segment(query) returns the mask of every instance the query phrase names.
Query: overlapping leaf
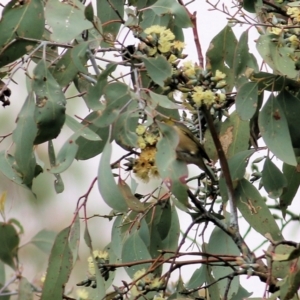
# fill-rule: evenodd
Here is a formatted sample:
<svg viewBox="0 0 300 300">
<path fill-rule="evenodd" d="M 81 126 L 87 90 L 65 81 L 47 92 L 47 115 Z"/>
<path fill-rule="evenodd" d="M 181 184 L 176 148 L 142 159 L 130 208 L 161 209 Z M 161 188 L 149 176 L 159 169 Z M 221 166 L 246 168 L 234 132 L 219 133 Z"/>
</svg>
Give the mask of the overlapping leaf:
<svg viewBox="0 0 300 300">
<path fill-rule="evenodd" d="M 39 144 L 57 137 L 60 132 L 63 125 L 65 121 L 65 110 L 66 100 L 61 88 L 55 80 L 48 69 L 45 61 L 41 60 L 35 68 L 33 73 L 34 75 L 32 81 L 32 88 L 35 94 L 36 98 L 35 120 L 37 124 L 38 128 L 38 132 L 34 142 L 35 144 Z"/>
<path fill-rule="evenodd" d="M 277 98 L 274 94 L 271 94 L 269 98 L 261 111 L 259 115 L 259 126 L 261 134 L 268 148 L 280 159 L 284 162 L 296 166 L 296 160 L 291 141 L 291 138 L 285 114 Z"/>
<path fill-rule="evenodd" d="M 2 17 L 0 23 L 0 67 L 10 63 L 32 50 L 37 42 L 20 40 L 15 40 L 16 37 L 37 39 L 41 38 L 44 31 L 44 24 L 45 24 L 43 3 L 39 0 L 25 1 L 20 5 L 18 0 L 12 0 L 7 4 L 3 10 Z"/>
</svg>

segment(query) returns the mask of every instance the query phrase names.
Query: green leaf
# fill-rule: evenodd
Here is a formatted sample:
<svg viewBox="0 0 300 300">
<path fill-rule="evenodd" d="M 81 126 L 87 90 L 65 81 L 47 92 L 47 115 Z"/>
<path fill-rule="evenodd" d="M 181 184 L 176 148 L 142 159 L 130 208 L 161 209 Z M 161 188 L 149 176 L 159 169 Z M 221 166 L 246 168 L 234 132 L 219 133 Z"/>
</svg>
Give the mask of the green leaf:
<svg viewBox="0 0 300 300">
<path fill-rule="evenodd" d="M 299 188 L 300 182 L 300 173 L 298 170 L 297 166 L 292 166 L 285 163 L 284 163 L 282 168 L 283 174 L 285 177 L 287 181 L 287 186 L 283 191 L 282 195 L 280 197 L 280 207 L 284 215 L 287 208 L 292 202 L 295 198 L 295 196 Z"/>
<path fill-rule="evenodd" d="M 235 300 L 246 299 L 246 298 L 250 300 L 251 299 L 247 297 L 249 297 L 254 293 L 250 293 L 240 285 L 238 290 L 235 296 L 232 297 L 231 300 Z M 251 298 L 252 300 L 254 299 L 252 298 Z M 259 300 L 261 300 L 260 298 Z"/>
<path fill-rule="evenodd" d="M 256 111 L 257 107 L 258 97 L 258 84 L 253 82 L 245 82 L 239 89 L 237 93 L 236 100 L 236 108 L 237 112 L 242 120 L 247 120 L 251 119 Z"/>
<path fill-rule="evenodd" d="M 149 247 L 149 251 L 152 258 L 157 258 L 162 253 L 158 250 L 167 249 L 175 251 L 178 245 L 178 241 L 180 232 L 180 228 L 179 223 L 177 212 L 175 206 L 171 204 L 169 200 L 167 201 L 165 200 L 161 205 L 157 206 L 150 210 L 146 217 L 147 224 L 149 228 L 150 240 Z M 168 257 L 172 254 L 164 254 Z M 158 269 L 156 274 L 160 276 Z"/>
<path fill-rule="evenodd" d="M 55 79 L 59 85 L 63 87 L 70 83 L 75 77 L 78 71 L 78 68 L 77 68 L 72 60 L 72 55 L 71 57 L 72 51 L 74 49 L 68 49 L 56 63 L 55 66 L 50 68 L 50 71 L 52 75 Z"/>
<path fill-rule="evenodd" d="M 117 258 L 121 258 L 122 253 L 122 249 L 124 242 L 125 238 L 126 239 L 125 235 L 128 228 L 127 228 L 126 224 L 123 224 L 123 219 L 124 221 L 123 215 L 119 215 L 121 216 L 117 216 L 114 221 L 111 232 L 111 246 Z"/>
<path fill-rule="evenodd" d="M 107 0 L 98 0 L 97 3 L 97 15 L 103 25 L 104 23 L 103 30 L 104 40 L 104 42 L 106 37 L 108 39 L 108 44 L 106 43 L 102 43 L 103 48 L 104 47 L 110 44 L 109 43 L 114 42 L 118 34 L 121 24 L 119 14 L 123 19 L 124 15 L 124 0 L 110 0 L 110 4 Z M 116 12 L 117 10 L 118 14 Z"/>
<path fill-rule="evenodd" d="M 72 225 L 71 225 L 69 237 L 69 246 L 72 253 L 73 261 L 73 266 L 74 266 L 78 258 L 79 245 L 80 239 L 80 227 L 79 216 L 77 213 L 77 215 Z"/>
<path fill-rule="evenodd" d="M 45 280 L 41 297 L 41 300 L 45 300 L 62 299 L 64 294 L 64 288 L 69 278 L 72 268 L 72 263 L 73 259 L 68 240 L 70 232 L 70 227 L 67 227 L 58 234 L 56 238 L 50 254 L 48 266 Z"/>
<path fill-rule="evenodd" d="M 177 156 L 175 150 L 179 142 L 179 138 L 175 130 L 170 126 L 166 124 L 162 123 L 158 123 L 159 128 L 163 136 L 157 144 L 156 164 L 161 178 L 163 178 L 168 187 L 179 201 L 186 206 L 188 205 L 187 192 L 187 187 L 185 184 L 185 179 L 187 178 L 188 172 L 186 164 L 182 161 L 177 160 Z"/>
<path fill-rule="evenodd" d="M 18 300 L 32 300 L 34 295 L 33 292 L 32 286 L 28 280 L 24 277 L 21 277 L 19 280 L 18 298 Z"/>
<path fill-rule="evenodd" d="M 281 282 L 280 280 L 280 299 L 289 300 L 289 299 L 296 300 L 298 297 L 297 292 L 299 288 L 300 282 L 300 271 L 298 266 L 298 268 L 294 267 L 296 268 L 291 268 L 290 272 L 287 275 Z"/>
<path fill-rule="evenodd" d="M 267 192 L 269 197 L 275 199 L 277 199 L 282 194 L 283 190 L 287 185 L 287 180 L 285 177 L 273 162 L 267 157 L 264 164 L 262 172 L 262 178 L 264 187 Z"/>
<path fill-rule="evenodd" d="M 14 226 L 8 223 L 0 222 L 0 246 L 1 244 L 0 251 L 0 260 L 11 267 L 11 268 L 15 269 L 16 267 L 14 260 L 17 256 L 18 254 L 17 250 L 18 252 L 19 240 L 20 242 L 19 236 Z"/>
<path fill-rule="evenodd" d="M 111 153 L 112 149 L 112 145 L 108 142 L 105 147 L 101 157 L 98 172 L 98 185 L 99 191 L 103 199 L 107 204 L 109 206 L 113 208 L 114 210 L 123 212 L 127 211 L 127 206 L 126 201 L 123 196 L 116 183 L 111 170 L 110 163 Z"/>
<path fill-rule="evenodd" d="M 88 52 L 90 42 L 88 40 L 87 42 L 83 42 L 75 46 L 71 51 L 71 57 L 73 65 L 76 67 L 78 72 L 81 72 L 85 74 L 88 74 L 88 69 L 87 71 L 86 63 L 88 59 L 87 50 Z"/>
<path fill-rule="evenodd" d="M 279 45 L 279 36 L 274 34 L 264 34 L 260 35 L 256 43 L 256 47 L 259 53 L 267 64 L 277 73 L 279 72 L 281 75 L 285 75 L 291 78 L 295 78 L 299 72 L 295 68 L 295 62 L 292 58 L 294 54 L 294 50 L 286 46 Z"/>
<path fill-rule="evenodd" d="M 22 108 L 17 118 L 17 126 L 13 133 L 13 140 L 16 146 L 15 155 L 15 159 L 18 167 L 18 171 L 22 174 L 22 179 L 24 184 L 30 186 L 32 185 L 32 181 L 35 176 L 35 172 L 36 162 L 33 150 L 34 141 L 37 133 L 37 126 L 34 120 L 35 105 L 34 96 L 31 91 L 24 103 Z"/>
<path fill-rule="evenodd" d="M 215 227 L 210 237 L 207 249 L 207 252 L 216 255 L 234 255 L 238 256 L 240 252 L 237 246 L 230 236 L 221 229 L 219 227 Z M 227 266 L 215 266 L 211 266 L 215 279 L 217 280 L 222 277 L 232 274 L 233 270 Z M 239 277 L 234 277 L 230 285 L 230 288 L 227 296 L 231 299 L 232 296 L 236 295 L 239 287 Z M 217 282 L 219 293 L 223 296 L 228 286 L 228 280 L 227 278 Z"/>
<path fill-rule="evenodd" d="M 139 115 L 137 107 L 137 103 L 133 102 L 131 107 L 127 107 L 129 108 L 124 112 L 120 114 L 114 125 L 113 132 L 113 136 L 115 139 L 118 145 L 122 147 L 127 150 L 136 147 L 137 143 L 137 135 L 135 131 L 137 127 L 139 118 Z"/>
<path fill-rule="evenodd" d="M 300 148 L 300 133 L 298 124 L 299 118 L 300 105 L 300 101 L 299 97 L 295 97 L 290 91 L 285 88 L 285 89 L 278 94 L 277 99 L 280 104 L 280 106 L 284 112 L 287 121 L 290 134 L 293 147 L 294 148 Z"/>
<path fill-rule="evenodd" d="M 146 246 L 144 242 L 141 238 L 137 230 L 134 231 L 134 232 L 130 234 L 128 238 L 125 241 L 122 248 L 122 262 L 124 263 L 144 260 L 151 259 L 151 257 Z M 143 264 L 135 265 L 129 268 L 127 267 L 126 266 L 125 270 L 130 277 L 133 278 L 134 274 L 139 270 L 145 269 L 146 270 L 150 267 L 151 263 L 145 263 Z"/>
<path fill-rule="evenodd" d="M 56 165 L 56 161 L 55 152 L 52 140 L 48 142 L 48 152 L 50 164 L 51 167 L 53 167 Z M 56 179 L 54 182 L 54 185 L 56 193 L 62 193 L 64 190 L 64 184 L 62 179 L 60 175 L 61 174 L 54 174 L 54 175 Z"/>
<path fill-rule="evenodd" d="M 88 89 L 86 90 L 87 94 L 84 97 L 87 107 L 95 111 L 100 110 L 102 110 L 104 105 L 100 102 L 100 100 L 104 92 L 104 88 L 107 86 L 108 82 L 108 77 L 111 73 L 115 71 L 117 64 L 108 64 L 106 67 L 97 78 L 97 83 L 94 85 L 88 85 Z"/>
<path fill-rule="evenodd" d="M 167 96 L 154 93 L 151 91 L 149 91 L 150 99 L 151 103 L 152 101 L 154 105 L 155 103 L 155 106 L 160 106 L 169 109 L 179 109 L 179 105 L 176 104 L 170 100 Z"/>
<path fill-rule="evenodd" d="M 185 28 L 192 27 L 192 23 L 185 7 L 181 5 L 176 1 L 170 0 L 159 0 L 147 8 L 153 10 L 158 16 L 162 17 L 167 14 L 175 15 L 174 16 L 174 20 L 175 24 L 183 28 Z"/>
<path fill-rule="evenodd" d="M 248 45 L 248 37 L 249 31 L 247 30 L 242 33 L 242 34 L 236 48 L 235 53 L 233 69 L 234 69 L 235 86 L 238 88 L 243 84 L 247 82 L 248 82 L 248 78 L 247 74 L 252 71 L 258 72 L 259 70 L 255 56 L 251 53 L 250 53 Z"/>
<path fill-rule="evenodd" d="M 5 277 L 6 279 L 5 272 L 5 267 L 4 263 L 0 260 L 0 286 L 2 287 L 5 283 Z"/>
<path fill-rule="evenodd" d="M 194 289 L 203 285 L 203 284 L 206 280 L 206 269 L 204 265 L 201 265 L 201 267 L 195 270 L 193 274 L 187 284 L 186 287 L 188 290 L 193 289 Z"/>
<path fill-rule="evenodd" d="M 254 150 L 246 150 L 237 153 L 232 157 L 228 160 L 228 163 L 231 176 L 231 179 L 234 181 L 244 178 L 246 167 L 248 162 L 248 158 L 256 151 Z"/>
<path fill-rule="evenodd" d="M 235 191 L 235 199 L 237 199 L 237 206 L 243 217 L 249 224 L 252 228 L 264 236 L 265 238 L 273 240 L 274 242 L 283 240 L 282 234 L 278 226 L 264 200 L 258 191 L 255 186 L 245 179 L 241 179 L 239 182 Z"/>
<path fill-rule="evenodd" d="M 94 20 L 94 12 L 92 2 L 90 2 L 85 8 L 84 13 L 85 17 L 88 21 L 93 22 Z"/>
<path fill-rule="evenodd" d="M 106 108 L 100 113 L 99 111 L 99 117 L 94 120 L 94 124 L 98 127 L 106 127 L 112 123 L 118 118 L 121 111 L 125 108 L 127 104 L 131 99 L 130 91 L 128 86 L 122 83 L 115 82 L 106 86 L 104 90 L 104 94 L 106 101 Z"/>
<path fill-rule="evenodd" d="M 142 213 L 145 212 L 145 207 L 144 203 L 140 202 L 132 193 L 129 187 L 124 180 L 122 180 L 119 176 L 118 187 L 119 189 L 124 198 L 129 209 L 133 210 L 133 211 Z"/>
<path fill-rule="evenodd" d="M 17 184 L 22 186 L 23 187 L 28 188 L 27 186 L 23 184 L 23 179 L 20 175 L 18 171 L 16 169 L 16 163 L 15 158 L 11 155 L 4 152 L 6 151 L 1 151 L 0 154 L 0 169 L 3 174 L 9 179 L 16 183 Z"/>
<path fill-rule="evenodd" d="M 98 116 L 98 112 L 93 112 L 87 116 L 82 122 L 83 125 L 92 130 L 98 135 L 100 136 L 102 140 L 100 141 L 91 141 L 81 136 L 77 138 L 76 143 L 79 147 L 75 158 L 79 160 L 84 160 L 89 159 L 101 153 L 102 153 L 107 141 L 109 133 L 109 127 L 100 128 L 94 125 L 93 122 Z"/>
<path fill-rule="evenodd" d="M 273 92 L 286 90 L 293 91 L 296 93 L 299 91 L 300 87 L 300 82 L 296 81 L 297 80 L 290 79 L 285 76 L 282 76 L 265 72 L 260 72 L 256 73 L 251 74 L 251 80 L 258 83 L 259 85 L 259 90 L 260 92 L 265 90 Z"/>
<path fill-rule="evenodd" d="M 69 42 L 73 39 L 83 31 L 92 27 L 92 23 L 85 19 L 84 12 L 85 7 L 80 1 L 76 0 L 61 2 L 57 0 L 50 0 L 46 2 L 46 7 L 45 11 L 47 23 L 52 29 L 52 33 L 51 37 L 52 41 L 62 43 Z"/>
<path fill-rule="evenodd" d="M 48 69 L 46 61 L 41 60 L 35 68 L 33 72 L 32 87 L 35 93 L 36 97 L 35 122 L 36 121 L 38 128 L 38 132 L 34 143 L 39 144 L 57 137 L 60 132 L 63 125 L 65 121 L 65 110 L 66 100 L 61 88 L 55 80 Z"/>
<path fill-rule="evenodd" d="M 157 15 L 153 10 L 145 10 L 142 15 L 142 21 L 140 24 L 141 28 L 144 30 L 147 28 L 151 27 L 153 25 L 157 25 L 161 26 L 168 27 L 169 21 L 170 23 L 171 16 L 170 14 L 166 14 L 162 16 L 161 15 Z"/>
<path fill-rule="evenodd" d="M 216 124 L 218 127 L 222 127 L 218 130 L 220 131 L 219 136 L 223 149 L 227 158 L 229 159 L 239 152 L 244 151 L 248 149 L 249 145 L 250 134 L 249 121 L 243 121 L 239 116 L 235 110 L 224 122 Z M 213 160 L 217 160 L 218 156 L 217 151 L 212 138 L 211 134 L 207 131 L 205 136 L 206 140 L 205 144 L 205 148 L 209 156 Z"/>
<path fill-rule="evenodd" d="M 294 166 L 297 164 L 291 141 L 290 135 L 286 118 L 284 112 L 281 107 L 276 97 L 272 93 L 260 113 L 258 121 L 261 134 L 266 145 L 276 156 L 284 162 Z"/>
<path fill-rule="evenodd" d="M 66 115 L 66 124 L 73 132 L 78 133 L 86 139 L 92 141 L 101 141 L 101 139 L 99 135 L 89 128 L 88 127 L 88 126 L 78 122 L 77 120 L 68 115 Z"/>
<path fill-rule="evenodd" d="M 223 30 L 218 33 L 212 40 L 210 44 L 209 48 L 206 54 L 206 58 L 207 64 L 206 68 L 211 69 L 214 74 L 218 70 L 226 74 L 226 81 L 227 85 L 225 89 L 229 92 L 231 91 L 234 85 L 234 70 L 233 70 L 235 55 L 235 49 L 237 44 L 237 40 L 232 30 L 229 26 L 225 26 Z"/>
<path fill-rule="evenodd" d="M 257 1 L 249 0 L 244 0 L 242 3 L 244 9 L 249 12 L 251 13 L 255 13 L 256 12 L 255 7 L 255 2 Z"/>
<path fill-rule="evenodd" d="M 78 133 L 75 133 L 66 141 L 60 150 L 56 158 L 56 163 L 49 171 L 54 174 L 60 173 L 64 172 L 67 168 L 69 168 L 75 158 L 76 155 L 78 150 L 78 146 L 75 142 L 79 135 Z"/>
<path fill-rule="evenodd" d="M 31 42 L 19 40 L 15 40 L 16 37 L 37 39 L 37 40 L 41 38 L 44 31 L 45 24 L 43 3 L 41 1 L 37 0 L 23 2 L 20 6 L 18 0 L 12 0 L 7 4 L 3 10 L 0 25 L 0 67 L 4 66 L 16 60 L 33 49 L 35 42 Z"/>
<path fill-rule="evenodd" d="M 274 248 L 271 244 L 268 248 L 267 253 L 270 255 L 267 255 L 267 265 L 269 268 L 272 267 L 272 273 L 275 278 L 283 278 L 289 273 L 291 265 L 291 261 L 285 261 L 273 260 L 273 258 L 286 256 L 284 257 L 289 257 L 290 255 L 296 248 L 288 245 L 279 245 L 275 248 L 274 252 Z M 300 263 L 298 258 L 298 262 L 297 265 L 299 266 Z M 271 260 L 272 258 L 272 262 L 271 264 Z"/>
<path fill-rule="evenodd" d="M 47 254 L 49 254 L 52 248 L 53 244 L 54 241 L 57 234 L 55 232 L 43 229 L 44 230 L 39 231 L 31 240 L 30 243 L 34 244 L 34 245 L 42 251 Z"/>
<path fill-rule="evenodd" d="M 164 87 L 164 81 L 172 75 L 172 68 L 170 64 L 163 55 L 158 55 L 154 58 L 148 57 L 149 58 L 143 57 L 141 58 L 145 65 L 148 74 L 154 82 L 161 86 L 162 87 Z"/>
</svg>

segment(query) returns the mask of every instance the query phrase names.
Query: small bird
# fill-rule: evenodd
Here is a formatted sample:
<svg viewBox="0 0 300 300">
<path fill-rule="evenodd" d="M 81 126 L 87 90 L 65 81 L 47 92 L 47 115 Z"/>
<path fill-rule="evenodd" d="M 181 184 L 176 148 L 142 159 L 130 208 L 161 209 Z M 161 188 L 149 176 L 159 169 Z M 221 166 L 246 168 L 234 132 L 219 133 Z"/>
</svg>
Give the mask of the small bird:
<svg viewBox="0 0 300 300">
<path fill-rule="evenodd" d="M 190 130 L 186 126 L 181 123 L 170 120 L 165 121 L 165 123 L 173 127 L 177 133 L 179 137 L 179 142 L 176 149 L 177 159 L 181 160 L 189 164 L 194 164 L 204 171 L 209 176 L 213 183 L 217 181 L 213 172 L 206 164 L 204 160 L 211 161 L 206 152 L 204 148 L 200 142 Z"/>
</svg>

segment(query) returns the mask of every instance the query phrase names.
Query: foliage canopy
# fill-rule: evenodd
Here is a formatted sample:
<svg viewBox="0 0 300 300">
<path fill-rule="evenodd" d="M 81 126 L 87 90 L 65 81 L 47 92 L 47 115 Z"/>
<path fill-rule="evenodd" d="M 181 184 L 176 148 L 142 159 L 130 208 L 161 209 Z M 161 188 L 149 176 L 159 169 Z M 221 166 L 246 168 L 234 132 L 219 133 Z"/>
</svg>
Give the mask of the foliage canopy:
<svg viewBox="0 0 300 300">
<path fill-rule="evenodd" d="M 294 201 L 300 182 L 299 162 L 300 136 L 299 126 L 300 98 L 299 91 L 300 1 L 273 1 L 253 0 L 235 1 L 234 13 L 224 5 L 207 2 L 212 10 L 219 11 L 228 17 L 228 24 L 212 40 L 204 58 L 197 28 L 197 17 L 182 0 L 98 0 L 95 6 L 75 0 L 11 0 L 3 9 L 0 24 L 0 99 L 4 107 L 12 105 L 10 83 L 15 80 L 16 72 L 23 69 L 26 80 L 27 93 L 11 133 L 2 136 L 0 140 L 11 139 L 13 146 L 0 152 L 0 170 L 9 180 L 31 191 L 33 181 L 44 172 L 53 173 L 56 193 L 65 192 L 61 174 L 69 168 L 75 160 L 87 160 L 99 156 L 98 173 L 84 196 L 79 197 L 72 223 L 57 234 L 43 229 L 29 242 L 50 255 L 45 282 L 38 287 L 23 276 L 19 262 L 20 236 L 24 231 L 20 221 L 5 217 L 5 192 L 1 190 L 0 209 L 3 220 L 0 227 L 0 297 L 6 300 L 16 293 L 20 299 L 32 299 L 36 293 L 43 299 L 153 299 L 225 299 L 238 300 L 250 297 L 253 290 L 243 287 L 240 280 L 244 276 L 256 276 L 262 283 L 262 299 L 298 299 L 297 292 L 300 282 L 299 244 L 285 239 L 282 230 L 292 222 L 299 222 L 298 214 L 288 208 Z M 112 210 L 105 218 L 113 221 L 110 243 L 102 250 L 93 249 L 86 206 L 91 191 L 96 184 L 103 200 Z M 85 242 L 91 253 L 88 262 L 89 274 L 77 285 L 86 287 L 75 296 L 64 289 L 78 258 L 78 246 Z M 73 104 L 66 94 L 73 89 L 91 112 L 87 116 L 66 114 L 66 109 Z M 263 61 L 261 68 L 256 57 L 249 51 L 248 33 L 255 28 L 259 31 L 256 48 Z M 37 146 L 47 142 L 49 162 L 42 166 L 36 152 Z M 56 140 L 65 125 L 74 133 L 55 152 Z M 198 58 L 197 62 L 189 61 L 184 49 L 186 43 L 194 43 Z M 176 271 L 192 265 L 198 265 L 189 280 L 184 280 Z M 189 177 L 187 163 L 198 165 L 205 172 L 196 177 Z M 248 237 L 250 232 L 262 237 L 263 243 L 255 250 Z M 129 278 L 115 285 L 115 273 L 123 267 Z M 111 161 L 113 147 L 120 147 L 124 150 L 117 161 Z M 246 28 L 238 39 L 233 30 L 238 23 Z M 150 191 L 140 192 L 140 181 L 149 182 Z M 244 234 L 239 225 L 240 216 L 249 226 Z M 180 219 L 179 214 L 191 217 L 187 227 Z M 185 29 L 193 32 L 194 41 L 187 40 Z M 84 222 L 84 239 L 80 239 L 81 216 Z M 7 266 L 15 271 L 15 276 L 9 280 Z M 18 292 L 12 292 L 11 282 L 18 282 Z M 213 232 L 207 237 L 207 227 L 214 224 Z M 157 186 L 151 187 L 154 178 L 158 179 Z M 211 162 L 202 160 L 207 154 Z M 191 242 L 193 249 L 186 246 Z"/>
</svg>

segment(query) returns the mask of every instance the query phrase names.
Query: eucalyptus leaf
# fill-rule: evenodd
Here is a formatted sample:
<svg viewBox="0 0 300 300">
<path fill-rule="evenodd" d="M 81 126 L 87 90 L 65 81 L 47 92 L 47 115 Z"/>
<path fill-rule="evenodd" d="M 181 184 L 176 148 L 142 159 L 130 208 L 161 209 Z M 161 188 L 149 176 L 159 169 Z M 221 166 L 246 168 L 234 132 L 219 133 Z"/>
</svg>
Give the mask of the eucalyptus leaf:
<svg viewBox="0 0 300 300">
<path fill-rule="evenodd" d="M 41 300 L 62 299 L 64 294 L 64 288 L 69 278 L 72 268 L 72 263 L 73 259 L 72 257 L 72 253 L 69 246 L 68 239 L 70 232 L 70 227 L 67 227 L 60 232 L 57 236 L 54 242 L 49 259 L 48 267 L 41 297 Z"/>
<path fill-rule="evenodd" d="M 158 55 L 154 58 L 148 57 L 142 57 L 142 59 L 145 65 L 148 74 L 154 82 L 163 87 L 164 87 L 164 82 L 167 78 L 171 77 L 172 71 L 171 65 L 170 64 L 163 55 Z"/>
<path fill-rule="evenodd" d="M 286 187 L 288 183 L 286 178 L 285 177 L 274 163 L 268 158 L 266 158 L 263 168 L 262 175 L 263 185 L 267 192 L 269 197 L 275 199 L 281 196 L 282 193 L 284 188 Z"/>
<path fill-rule="evenodd" d="M 249 181 L 245 179 L 241 179 L 238 184 L 237 188 L 235 190 L 235 196 L 237 200 L 237 207 L 241 213 L 243 217 L 249 224 L 252 228 L 261 234 L 268 239 L 270 238 L 274 241 L 280 241 L 283 239 L 282 234 L 275 220 L 265 202 L 260 194 L 256 188 Z"/>
<path fill-rule="evenodd" d="M 32 50 L 36 44 L 36 42 L 21 40 L 16 40 L 15 37 L 35 39 L 37 40 L 41 38 L 43 34 L 45 21 L 44 16 L 44 10 L 43 3 L 38 0 L 27 1 L 18 6 L 18 0 L 12 0 L 3 8 L 2 17 L 0 21 L 0 67 L 4 66 L 23 56 L 25 54 Z"/>
<path fill-rule="evenodd" d="M 291 137 L 289 132 L 288 125 L 284 112 L 277 98 L 274 94 L 271 94 L 269 98 L 260 113 L 258 121 L 261 134 L 266 145 L 276 156 L 284 162 L 294 166 L 297 164 L 291 141 Z"/>
<path fill-rule="evenodd" d="M 85 19 L 84 12 L 84 5 L 80 1 L 76 0 L 61 2 L 57 0 L 48 0 L 46 6 L 46 11 L 45 9 L 46 18 L 48 25 L 52 27 L 52 32 L 51 39 L 56 42 L 62 43 L 69 42 L 73 39 L 84 30 L 91 28 L 93 26 L 92 23 Z"/>
<path fill-rule="evenodd" d="M 64 95 L 59 84 L 55 80 L 48 69 L 46 61 L 42 60 L 37 64 L 33 72 L 32 87 L 36 98 L 35 119 L 38 129 L 37 135 L 35 139 L 34 144 L 39 144 L 57 137 L 60 132 L 63 125 L 65 121 L 65 110 L 66 100 Z"/>
</svg>

